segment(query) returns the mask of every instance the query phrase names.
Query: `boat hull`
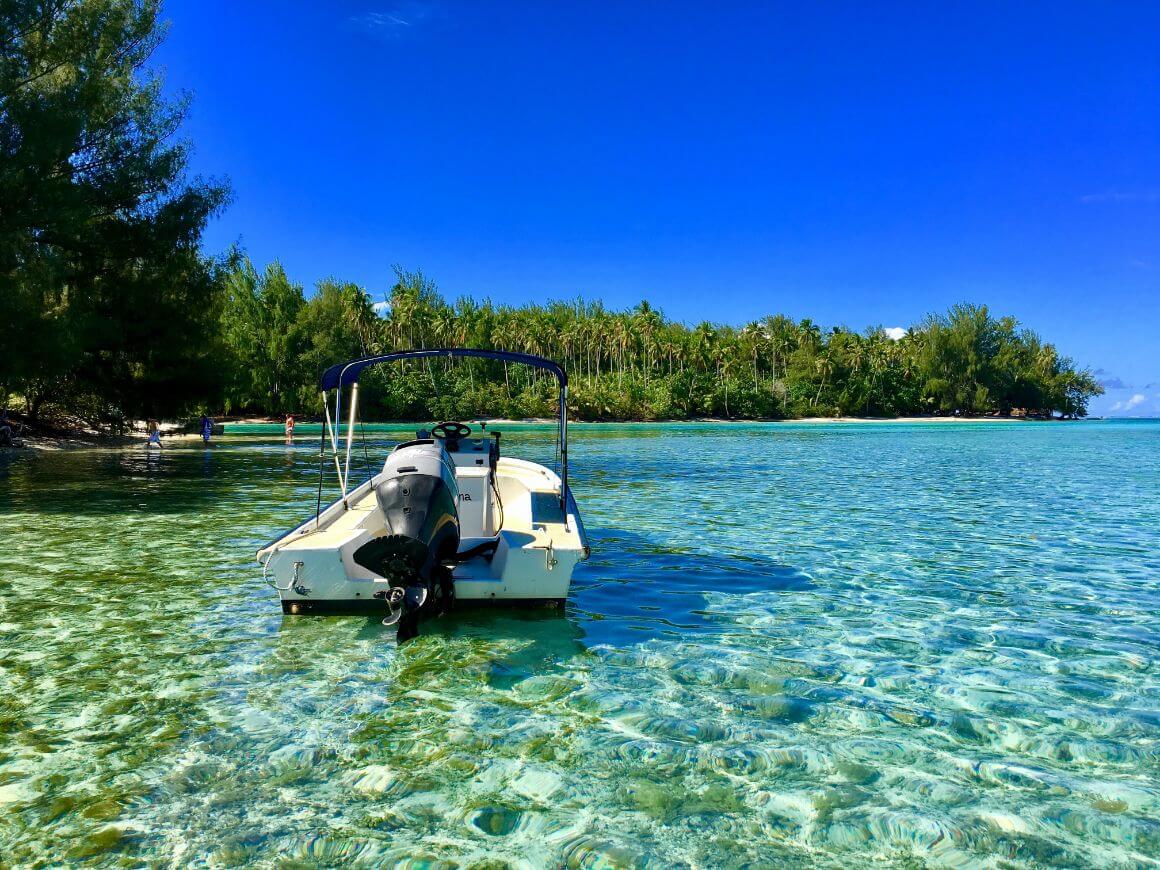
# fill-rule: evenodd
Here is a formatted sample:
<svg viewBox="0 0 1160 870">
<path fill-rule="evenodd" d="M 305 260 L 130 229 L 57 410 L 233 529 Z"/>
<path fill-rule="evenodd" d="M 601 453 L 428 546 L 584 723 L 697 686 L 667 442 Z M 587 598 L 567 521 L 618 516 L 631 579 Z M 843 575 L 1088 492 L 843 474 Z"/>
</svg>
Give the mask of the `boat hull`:
<svg viewBox="0 0 1160 870">
<path fill-rule="evenodd" d="M 382 601 L 346 600 L 294 600 L 282 599 L 282 614 L 299 616 L 356 615 L 379 616 L 386 612 L 387 608 Z M 567 598 L 517 599 L 457 599 L 455 605 L 456 609 L 509 607 L 532 609 L 562 609 L 566 604 Z"/>
<path fill-rule="evenodd" d="M 546 468 L 517 459 L 503 459 L 500 464 L 497 492 L 503 491 L 500 528 L 491 535 L 486 522 L 477 530 L 486 533 L 463 538 L 458 558 L 451 567 L 456 606 L 495 605 L 528 606 L 560 605 L 568 598 L 574 567 L 588 555 L 588 545 L 575 503 L 570 493 L 562 510 L 558 494 L 559 478 Z M 387 597 L 396 582 L 373 571 L 354 557 L 363 547 L 382 536 L 386 525 L 375 493 L 383 475 L 376 475 L 339 501 L 258 552 L 266 581 L 278 591 L 284 613 L 305 615 L 350 612 L 379 612 L 388 610 Z"/>
</svg>

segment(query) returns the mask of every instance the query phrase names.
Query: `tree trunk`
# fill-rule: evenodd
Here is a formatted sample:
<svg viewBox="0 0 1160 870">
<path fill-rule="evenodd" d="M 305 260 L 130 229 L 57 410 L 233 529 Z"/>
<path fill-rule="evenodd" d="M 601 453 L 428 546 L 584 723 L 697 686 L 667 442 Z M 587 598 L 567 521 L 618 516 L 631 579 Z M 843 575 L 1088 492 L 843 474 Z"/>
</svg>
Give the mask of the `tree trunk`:
<svg viewBox="0 0 1160 870">
<path fill-rule="evenodd" d="M 46 397 L 48 391 L 39 391 L 30 399 L 26 399 L 26 410 L 29 421 L 34 422 L 38 421 L 41 408 Z"/>
</svg>

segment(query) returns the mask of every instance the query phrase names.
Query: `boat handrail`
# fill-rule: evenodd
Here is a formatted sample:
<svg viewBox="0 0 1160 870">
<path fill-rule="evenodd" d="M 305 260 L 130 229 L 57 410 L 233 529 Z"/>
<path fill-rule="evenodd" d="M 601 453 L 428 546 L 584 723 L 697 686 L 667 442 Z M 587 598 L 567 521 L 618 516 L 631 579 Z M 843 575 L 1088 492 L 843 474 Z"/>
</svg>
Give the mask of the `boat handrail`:
<svg viewBox="0 0 1160 870">
<path fill-rule="evenodd" d="M 357 382 L 362 371 L 369 367 L 392 361 L 438 357 L 472 357 L 519 363 L 547 370 L 554 374 L 563 389 L 567 384 L 567 374 L 560 364 L 551 359 L 521 352 L 472 348 L 425 348 L 358 358 L 330 366 L 324 372 L 320 381 L 320 390 L 338 389 Z"/>
</svg>

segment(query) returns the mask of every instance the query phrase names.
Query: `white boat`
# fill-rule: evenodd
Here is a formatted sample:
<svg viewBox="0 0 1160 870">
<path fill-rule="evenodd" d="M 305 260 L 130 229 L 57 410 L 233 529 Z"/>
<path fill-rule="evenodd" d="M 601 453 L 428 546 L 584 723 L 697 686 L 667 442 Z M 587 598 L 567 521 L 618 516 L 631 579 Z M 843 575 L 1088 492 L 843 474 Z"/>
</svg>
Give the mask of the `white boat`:
<svg viewBox="0 0 1160 870">
<path fill-rule="evenodd" d="M 567 377 L 561 366 L 550 360 L 522 353 L 453 348 L 408 351 L 350 361 L 328 368 L 321 381 L 325 418 L 320 454 L 319 492 L 315 515 L 257 552 L 266 582 L 278 591 L 285 614 L 373 611 L 398 621 L 400 640 L 415 635 L 419 619 L 459 604 L 563 605 L 569 592 L 574 567 L 589 556 L 589 547 L 576 503 L 568 485 Z M 475 432 L 466 423 L 447 421 L 416 433 L 416 438 L 397 445 L 386 459 L 383 470 L 351 487 L 350 460 L 357 416 L 359 374 L 368 367 L 382 363 L 427 357 L 478 357 L 531 365 L 554 373 L 559 383 L 559 473 L 540 464 L 502 455 L 500 432 Z M 323 472 L 333 464 L 342 496 L 324 509 L 321 503 Z M 345 441 L 338 431 L 346 389 L 350 395 Z M 333 390 L 335 403 L 332 423 L 329 396 Z"/>
</svg>

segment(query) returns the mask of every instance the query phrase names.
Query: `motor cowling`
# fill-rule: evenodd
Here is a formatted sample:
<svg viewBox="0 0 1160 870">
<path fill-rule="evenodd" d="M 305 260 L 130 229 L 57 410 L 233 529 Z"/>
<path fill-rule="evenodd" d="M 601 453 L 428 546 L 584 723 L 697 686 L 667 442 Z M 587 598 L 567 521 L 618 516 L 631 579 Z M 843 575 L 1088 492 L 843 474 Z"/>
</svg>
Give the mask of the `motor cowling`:
<svg viewBox="0 0 1160 870">
<path fill-rule="evenodd" d="M 400 624 L 400 639 L 408 622 L 417 623 L 421 611 L 447 609 L 453 596 L 451 572 L 443 563 L 453 561 L 460 542 L 460 527 L 457 507 L 458 491 L 453 464 L 439 442 L 424 440 L 401 445 L 390 455 L 384 468 L 384 479 L 376 486 L 375 495 L 385 523 L 385 532 L 362 546 L 353 555 L 356 562 L 390 581 L 391 586 L 405 589 L 403 618 Z"/>
</svg>

